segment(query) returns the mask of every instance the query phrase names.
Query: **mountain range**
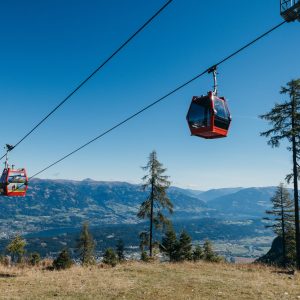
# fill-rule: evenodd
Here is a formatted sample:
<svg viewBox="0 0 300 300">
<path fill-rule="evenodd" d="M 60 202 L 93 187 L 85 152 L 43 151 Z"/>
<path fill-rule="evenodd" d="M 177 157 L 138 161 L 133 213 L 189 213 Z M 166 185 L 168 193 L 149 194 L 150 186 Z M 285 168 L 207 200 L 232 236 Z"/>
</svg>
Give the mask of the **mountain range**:
<svg viewBox="0 0 300 300">
<path fill-rule="evenodd" d="M 57 228 L 69 227 L 79 227 L 85 219 L 92 225 L 107 224 L 132 224 L 140 222 L 136 216 L 138 208 L 147 195 L 139 185 L 122 182 L 105 182 L 88 179 L 80 181 L 66 180 L 55 180 L 33 179 L 30 183 L 27 196 L 23 198 L 14 198 L 0 197 L 0 239 L 19 231 L 27 233 Z M 274 192 L 276 187 L 230 188 L 214 189 L 206 191 L 201 191 L 171 187 L 168 192 L 169 197 L 174 205 L 173 219 L 189 219 L 203 217 L 223 218 L 224 219 L 261 218 L 270 206 L 270 198 Z"/>
</svg>

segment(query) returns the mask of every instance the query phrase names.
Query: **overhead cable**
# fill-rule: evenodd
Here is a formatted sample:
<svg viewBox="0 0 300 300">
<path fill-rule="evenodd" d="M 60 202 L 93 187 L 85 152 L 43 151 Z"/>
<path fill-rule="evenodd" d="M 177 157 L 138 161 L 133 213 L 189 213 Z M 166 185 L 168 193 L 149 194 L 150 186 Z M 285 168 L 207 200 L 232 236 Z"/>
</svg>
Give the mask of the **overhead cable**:
<svg viewBox="0 0 300 300">
<path fill-rule="evenodd" d="M 284 21 L 279 24 L 273 27 L 269 30 L 264 33 L 245 45 L 224 58 L 215 64 L 205 70 L 184 83 L 180 85 L 163 96 L 146 106 L 136 112 L 125 119 L 119 122 L 112 127 L 108 129 L 79 147 L 49 165 L 36 173 L 29 178 L 30 180 L 50 168 L 69 157 L 92 143 L 108 134 L 137 116 L 141 114 L 155 105 L 166 99 L 166 98 L 180 90 L 210 71 L 212 69 L 222 64 L 227 61 L 258 41 L 286 23 L 286 21 Z"/>
<path fill-rule="evenodd" d="M 87 77 L 60 102 L 29 131 L 15 144 L 14 144 L 12 149 L 9 151 L 11 151 L 24 141 L 27 138 L 43 123 L 65 103 L 96 74 L 115 56 L 131 41 L 144 29 L 146 28 L 148 24 L 149 24 L 174 0 L 169 0 L 152 16 L 136 31 L 124 42 L 105 60 Z M 0 159 L 1 160 L 5 157 L 5 153 Z"/>
</svg>

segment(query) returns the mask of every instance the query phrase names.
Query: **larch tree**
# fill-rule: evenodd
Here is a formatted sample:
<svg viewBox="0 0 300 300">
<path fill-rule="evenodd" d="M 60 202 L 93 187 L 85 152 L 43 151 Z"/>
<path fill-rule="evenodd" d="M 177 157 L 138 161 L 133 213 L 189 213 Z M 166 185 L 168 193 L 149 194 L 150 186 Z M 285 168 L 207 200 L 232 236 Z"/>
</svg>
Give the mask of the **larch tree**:
<svg viewBox="0 0 300 300">
<path fill-rule="evenodd" d="M 161 228 L 169 224 L 169 220 L 165 217 L 165 210 L 172 214 L 173 210 L 173 206 L 167 194 L 167 190 L 170 185 L 169 177 L 164 174 L 166 170 L 160 162 L 158 161 L 156 151 L 152 151 L 149 156 L 148 164 L 142 169 L 148 173 L 142 178 L 143 182 L 143 186 L 142 184 L 143 191 L 149 192 L 147 199 L 142 203 L 139 209 L 137 216 L 142 219 L 149 218 L 149 254 L 152 258 L 153 240 L 153 225 L 156 229 Z"/>
<path fill-rule="evenodd" d="M 272 208 L 270 210 L 266 210 L 266 212 L 270 217 L 263 218 L 272 222 L 270 225 L 266 225 L 266 227 L 272 228 L 275 234 L 276 234 L 282 238 L 282 262 L 284 266 L 286 266 L 287 260 L 287 252 L 294 239 L 291 233 L 294 233 L 294 215 L 293 202 L 290 197 L 289 192 L 284 186 L 282 182 L 277 188 L 274 195 L 271 199 L 272 204 Z"/>
<path fill-rule="evenodd" d="M 281 141 L 286 140 L 289 144 L 288 150 L 292 152 L 293 169 L 292 174 L 287 176 L 287 180 L 292 180 L 294 187 L 295 232 L 296 248 L 296 259 L 297 269 L 300 269 L 300 239 L 299 216 L 299 205 L 298 184 L 299 170 L 300 148 L 300 79 L 289 81 L 282 89 L 280 93 L 284 95 L 288 95 L 288 100 L 286 100 L 282 103 L 276 104 L 269 112 L 259 117 L 267 121 L 272 128 L 260 134 L 270 139 L 267 143 L 273 147 L 279 147 Z"/>
</svg>

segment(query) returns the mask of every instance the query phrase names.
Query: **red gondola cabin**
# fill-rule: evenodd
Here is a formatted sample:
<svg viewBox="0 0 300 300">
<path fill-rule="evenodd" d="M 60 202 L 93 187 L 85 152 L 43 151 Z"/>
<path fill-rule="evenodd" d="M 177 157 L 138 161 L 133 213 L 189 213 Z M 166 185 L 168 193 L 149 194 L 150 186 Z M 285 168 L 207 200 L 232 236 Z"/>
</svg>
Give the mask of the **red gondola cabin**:
<svg viewBox="0 0 300 300">
<path fill-rule="evenodd" d="M 25 169 L 19 169 L 5 168 L 1 176 L 0 189 L 1 194 L 5 196 L 25 196 L 28 186 L 28 178 Z"/>
<path fill-rule="evenodd" d="M 194 96 L 193 98 L 186 118 L 192 135 L 202 137 L 208 139 L 212 139 L 226 137 L 228 132 L 229 126 L 231 121 L 231 117 L 229 112 L 225 98 L 221 97 L 217 97 L 213 92 L 208 92 L 208 95 L 204 96 Z"/>
</svg>

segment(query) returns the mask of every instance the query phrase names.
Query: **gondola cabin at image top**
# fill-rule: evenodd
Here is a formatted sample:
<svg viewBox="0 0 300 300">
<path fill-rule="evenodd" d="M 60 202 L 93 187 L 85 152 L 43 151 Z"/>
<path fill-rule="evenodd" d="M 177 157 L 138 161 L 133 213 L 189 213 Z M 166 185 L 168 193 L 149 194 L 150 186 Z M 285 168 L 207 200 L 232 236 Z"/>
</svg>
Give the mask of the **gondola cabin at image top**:
<svg viewBox="0 0 300 300">
<path fill-rule="evenodd" d="M 213 72 L 214 78 L 214 91 L 210 91 L 206 96 L 194 96 L 190 105 L 186 118 L 192 135 L 208 139 L 222 138 L 227 136 L 231 120 L 231 118 L 227 103 L 224 97 L 218 97 L 217 94 L 216 68 L 209 70 L 209 73 Z"/>
<path fill-rule="evenodd" d="M 0 195 L 12 197 L 17 196 L 25 196 L 27 191 L 28 185 L 28 179 L 26 171 L 24 168 L 15 169 L 14 166 L 10 167 L 9 168 L 8 161 L 8 152 L 12 150 L 14 146 L 6 145 L 7 153 L 6 151 L 6 156 L 5 167 L 2 173 L 0 180 Z"/>
<path fill-rule="evenodd" d="M 280 0 L 280 13 L 284 20 L 288 22 L 292 22 L 297 20 L 300 21 L 300 0 Z"/>
</svg>

